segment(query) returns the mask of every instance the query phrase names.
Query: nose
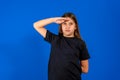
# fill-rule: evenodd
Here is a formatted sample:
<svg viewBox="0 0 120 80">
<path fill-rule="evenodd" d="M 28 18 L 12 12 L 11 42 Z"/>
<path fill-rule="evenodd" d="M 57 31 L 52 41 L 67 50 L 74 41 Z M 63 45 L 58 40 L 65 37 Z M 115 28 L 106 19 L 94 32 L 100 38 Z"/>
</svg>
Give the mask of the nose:
<svg viewBox="0 0 120 80">
<path fill-rule="evenodd" d="M 68 29 L 70 28 L 69 23 L 68 25 L 67 23 L 65 28 Z"/>
</svg>

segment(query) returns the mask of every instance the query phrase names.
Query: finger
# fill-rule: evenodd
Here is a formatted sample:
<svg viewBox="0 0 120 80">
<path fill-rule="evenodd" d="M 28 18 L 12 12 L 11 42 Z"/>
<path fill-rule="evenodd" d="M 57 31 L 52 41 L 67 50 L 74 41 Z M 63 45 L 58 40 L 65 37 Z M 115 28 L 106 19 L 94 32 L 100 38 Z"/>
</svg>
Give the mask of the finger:
<svg viewBox="0 0 120 80">
<path fill-rule="evenodd" d="M 68 18 L 64 17 L 59 17 L 58 19 L 62 20 L 60 19 L 65 20 Z"/>
</svg>

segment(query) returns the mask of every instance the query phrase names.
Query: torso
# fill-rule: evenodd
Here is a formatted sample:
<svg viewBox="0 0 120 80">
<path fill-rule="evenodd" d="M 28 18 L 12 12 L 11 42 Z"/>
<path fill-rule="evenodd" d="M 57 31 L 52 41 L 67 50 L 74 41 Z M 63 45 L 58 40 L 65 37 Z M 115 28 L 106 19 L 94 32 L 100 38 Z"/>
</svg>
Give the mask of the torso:
<svg viewBox="0 0 120 80">
<path fill-rule="evenodd" d="M 50 58 L 49 63 L 48 67 L 49 66 L 48 70 L 49 76 L 49 80 L 80 80 L 81 69 L 80 66 L 79 61 L 80 51 L 78 47 L 79 47 L 78 45 L 80 41 L 78 38 L 69 38 L 61 36 L 61 37 L 56 38 L 52 43 Z"/>
</svg>

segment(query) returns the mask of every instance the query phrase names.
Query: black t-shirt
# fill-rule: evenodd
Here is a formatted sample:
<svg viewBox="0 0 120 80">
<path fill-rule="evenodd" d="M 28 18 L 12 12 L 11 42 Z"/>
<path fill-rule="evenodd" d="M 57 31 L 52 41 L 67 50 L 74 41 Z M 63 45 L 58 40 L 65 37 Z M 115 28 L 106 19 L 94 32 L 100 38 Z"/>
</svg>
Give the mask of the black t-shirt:
<svg viewBox="0 0 120 80">
<path fill-rule="evenodd" d="M 81 70 L 80 61 L 83 60 L 89 59 L 90 57 L 84 41 L 78 38 L 74 37 L 65 37 L 60 35 L 56 35 L 47 30 L 46 36 L 47 37 L 43 38 L 51 44 L 51 50 L 49 62 L 48 67 L 48 80 L 81 80 L 81 76 L 80 75 L 82 71 Z"/>
</svg>

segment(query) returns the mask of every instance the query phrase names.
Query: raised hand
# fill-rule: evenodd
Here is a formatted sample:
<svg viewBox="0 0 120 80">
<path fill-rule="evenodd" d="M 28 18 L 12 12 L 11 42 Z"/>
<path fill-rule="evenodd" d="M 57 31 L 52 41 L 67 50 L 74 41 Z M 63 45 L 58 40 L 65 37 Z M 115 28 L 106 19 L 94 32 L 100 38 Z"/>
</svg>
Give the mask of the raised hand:
<svg viewBox="0 0 120 80">
<path fill-rule="evenodd" d="M 70 20 L 68 18 L 60 17 L 55 17 L 57 18 L 53 18 L 55 19 L 55 23 L 60 24 L 64 22 Z"/>
<path fill-rule="evenodd" d="M 49 18 L 41 20 L 38 21 L 33 24 L 34 27 L 44 38 L 46 35 L 47 30 L 43 27 L 49 24 L 54 22 L 55 23 L 60 24 L 64 22 L 70 20 L 68 18 L 62 17 L 56 17 L 52 18 Z"/>
</svg>

